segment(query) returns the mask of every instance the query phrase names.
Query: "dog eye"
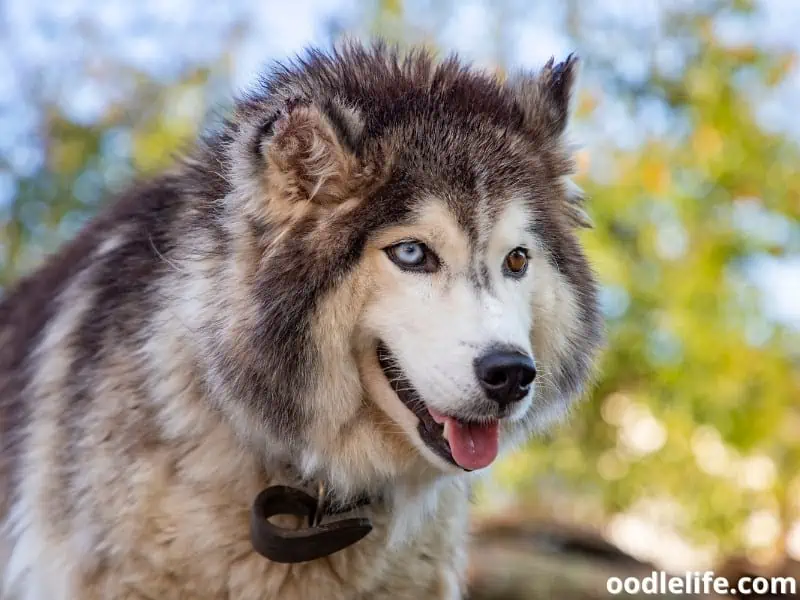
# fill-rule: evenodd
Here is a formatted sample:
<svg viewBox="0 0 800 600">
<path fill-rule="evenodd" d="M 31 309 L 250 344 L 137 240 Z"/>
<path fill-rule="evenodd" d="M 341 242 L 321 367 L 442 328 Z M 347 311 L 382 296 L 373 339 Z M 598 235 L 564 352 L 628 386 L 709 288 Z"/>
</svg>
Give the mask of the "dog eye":
<svg viewBox="0 0 800 600">
<path fill-rule="evenodd" d="M 514 248 L 505 258 L 503 266 L 503 270 L 506 275 L 516 278 L 521 278 L 526 272 L 528 267 L 529 257 L 527 251 L 523 248 Z"/>
<path fill-rule="evenodd" d="M 407 241 L 396 244 L 385 249 L 386 253 L 393 262 L 403 270 L 422 272 L 433 272 L 438 269 L 439 263 L 438 259 L 432 251 L 423 243 L 414 241 Z"/>
</svg>

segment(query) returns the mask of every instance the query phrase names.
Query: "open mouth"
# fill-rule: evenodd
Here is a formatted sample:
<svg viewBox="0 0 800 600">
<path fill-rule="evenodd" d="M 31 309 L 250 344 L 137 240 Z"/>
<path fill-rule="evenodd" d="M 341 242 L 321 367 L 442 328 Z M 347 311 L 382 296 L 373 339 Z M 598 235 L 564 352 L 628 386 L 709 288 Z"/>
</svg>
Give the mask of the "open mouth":
<svg viewBox="0 0 800 600">
<path fill-rule="evenodd" d="M 391 387 L 401 401 L 419 419 L 418 432 L 423 442 L 436 454 L 448 462 L 469 471 L 486 467 L 494 461 L 498 454 L 499 436 L 499 424 L 497 420 L 491 420 L 487 422 L 472 422 L 438 412 L 427 406 L 409 380 L 385 344 L 381 342 L 377 348 L 378 361 Z"/>
</svg>

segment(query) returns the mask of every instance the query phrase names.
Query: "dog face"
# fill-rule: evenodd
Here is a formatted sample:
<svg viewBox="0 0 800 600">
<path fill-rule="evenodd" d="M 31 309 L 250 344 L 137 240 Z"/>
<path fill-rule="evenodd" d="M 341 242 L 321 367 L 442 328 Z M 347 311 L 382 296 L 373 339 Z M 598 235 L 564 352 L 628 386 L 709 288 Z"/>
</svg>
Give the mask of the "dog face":
<svg viewBox="0 0 800 600">
<path fill-rule="evenodd" d="M 494 201 L 497 215 L 489 214 L 488 205 L 473 240 L 459 224 L 444 202 L 426 198 L 409 226 L 387 229 L 373 241 L 379 251 L 372 254 L 373 291 L 363 313 L 362 327 L 375 344 L 374 354 L 367 353 L 362 369 L 374 375 L 365 378 L 370 396 L 397 422 L 407 427 L 410 437 L 425 454 L 469 470 L 487 466 L 498 454 L 499 421 L 517 422 L 529 411 L 534 396 L 535 358 L 530 337 L 533 318 L 533 294 L 536 275 L 531 268 L 532 254 L 539 251 L 531 229 L 531 212 L 522 200 Z M 376 362 L 384 377 L 376 376 L 367 364 Z"/>
<path fill-rule="evenodd" d="M 302 471 L 343 483 L 390 477 L 427 465 L 437 471 L 463 472 L 489 466 L 501 448 L 514 444 L 562 413 L 584 385 L 601 338 L 594 279 L 573 230 L 587 221 L 577 190 L 568 180 L 573 165 L 563 139 L 575 66 L 574 59 L 504 83 L 465 68 L 453 59 L 438 65 L 419 52 L 402 59 L 384 49 L 350 48 L 330 56 L 312 54 L 308 60 L 276 72 L 264 93 L 240 104 L 224 161 L 234 186 L 227 192 L 226 209 L 235 212 L 238 276 L 230 288 L 248 290 L 225 308 L 239 325 L 217 333 L 223 342 L 215 376 L 248 392 L 244 405 L 252 428 L 263 422 L 300 460 Z"/>
</svg>

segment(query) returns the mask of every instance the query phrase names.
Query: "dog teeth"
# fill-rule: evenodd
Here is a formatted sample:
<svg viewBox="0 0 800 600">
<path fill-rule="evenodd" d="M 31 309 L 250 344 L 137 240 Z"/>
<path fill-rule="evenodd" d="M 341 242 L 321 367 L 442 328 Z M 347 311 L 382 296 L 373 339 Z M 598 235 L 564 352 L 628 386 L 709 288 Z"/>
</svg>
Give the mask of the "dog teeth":
<svg viewBox="0 0 800 600">
<path fill-rule="evenodd" d="M 447 420 L 444 424 L 443 433 L 442 431 L 442 436 L 445 440 L 449 442 L 449 437 L 451 425 L 451 421 Z"/>
</svg>

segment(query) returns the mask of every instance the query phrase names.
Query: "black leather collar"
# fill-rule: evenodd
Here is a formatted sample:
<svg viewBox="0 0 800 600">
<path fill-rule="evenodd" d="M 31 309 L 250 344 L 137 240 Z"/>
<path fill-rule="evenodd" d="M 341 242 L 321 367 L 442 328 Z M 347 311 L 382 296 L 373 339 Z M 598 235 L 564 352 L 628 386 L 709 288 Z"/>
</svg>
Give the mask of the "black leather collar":
<svg viewBox="0 0 800 600">
<path fill-rule="evenodd" d="M 270 560 L 281 563 L 297 563 L 315 560 L 335 553 L 355 544 L 371 532 L 372 525 L 368 518 L 351 518 L 322 524 L 324 518 L 352 511 L 357 508 L 373 504 L 375 500 L 365 495 L 343 503 L 331 501 L 326 493 L 326 487 L 320 482 L 316 498 L 300 489 L 286 486 L 272 486 L 259 493 L 252 506 L 250 527 L 251 541 L 255 550 Z M 267 519 L 277 515 L 293 515 L 307 518 L 309 526 L 297 529 L 287 529 L 273 524 Z"/>
</svg>

